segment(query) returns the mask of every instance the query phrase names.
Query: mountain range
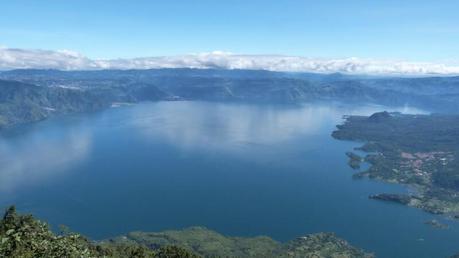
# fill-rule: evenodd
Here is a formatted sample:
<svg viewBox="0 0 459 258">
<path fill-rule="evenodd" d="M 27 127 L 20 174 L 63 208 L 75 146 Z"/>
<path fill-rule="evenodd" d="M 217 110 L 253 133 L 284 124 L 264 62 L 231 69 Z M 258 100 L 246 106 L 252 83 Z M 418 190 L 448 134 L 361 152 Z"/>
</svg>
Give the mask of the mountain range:
<svg viewBox="0 0 459 258">
<path fill-rule="evenodd" d="M 298 104 L 319 101 L 333 101 L 352 104 L 373 104 L 389 106 L 410 106 L 442 113 L 452 113 L 459 109 L 459 77 L 378 77 L 349 75 L 337 73 L 329 74 L 275 72 L 260 70 L 189 69 L 121 70 L 71 71 L 25 69 L 0 72 L 0 127 L 4 127 L 44 119 L 52 115 L 74 112 L 86 112 L 110 107 L 114 103 L 134 103 L 146 101 L 198 100 L 205 101 L 224 101 L 278 104 Z"/>
</svg>

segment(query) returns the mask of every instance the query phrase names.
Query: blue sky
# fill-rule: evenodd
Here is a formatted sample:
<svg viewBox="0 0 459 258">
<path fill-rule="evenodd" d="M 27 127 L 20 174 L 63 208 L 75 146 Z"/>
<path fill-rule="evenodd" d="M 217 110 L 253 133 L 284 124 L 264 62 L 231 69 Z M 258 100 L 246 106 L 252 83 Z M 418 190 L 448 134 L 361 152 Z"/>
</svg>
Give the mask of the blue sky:
<svg viewBox="0 0 459 258">
<path fill-rule="evenodd" d="M 220 50 L 244 54 L 276 54 L 328 58 L 340 58 L 351 57 L 385 59 L 400 59 L 414 61 L 431 61 L 454 62 L 459 59 L 459 1 L 387 0 L 337 1 L 294 1 L 290 0 L 274 1 L 265 0 L 211 1 L 126 1 L 92 1 L 80 0 L 76 1 L 48 0 L 32 1 L 16 0 L 2 2 L 0 20 L 0 45 L 14 48 L 37 49 L 67 49 L 80 52 L 91 58 L 128 58 L 145 56 L 176 55 Z"/>
</svg>

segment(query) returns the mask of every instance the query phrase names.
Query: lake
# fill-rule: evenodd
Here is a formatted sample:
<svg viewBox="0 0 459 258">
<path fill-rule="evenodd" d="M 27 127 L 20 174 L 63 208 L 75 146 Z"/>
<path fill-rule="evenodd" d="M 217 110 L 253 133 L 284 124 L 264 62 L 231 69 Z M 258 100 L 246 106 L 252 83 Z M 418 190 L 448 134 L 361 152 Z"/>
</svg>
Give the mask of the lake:
<svg viewBox="0 0 459 258">
<path fill-rule="evenodd" d="M 366 180 L 353 180 L 345 152 L 360 145 L 352 142 L 338 141 L 330 136 L 336 125 L 342 122 L 342 115 L 371 113 L 384 110 L 418 113 L 422 111 L 406 107 L 388 109 L 380 106 L 354 106 L 338 104 L 260 105 L 196 102 L 181 101 L 149 103 L 115 108 L 95 113 L 63 116 L 3 131 L 0 137 L 0 209 L 14 203 L 21 212 L 30 212 L 55 226 L 63 224 L 94 239 L 103 239 L 136 230 L 153 231 L 182 228 L 195 225 L 204 226 L 227 235 L 242 236 L 268 235 L 279 241 L 285 241 L 308 233 L 331 231 L 355 245 L 383 257 L 445 257 L 459 251 L 459 228 L 457 223 L 405 206 L 367 199 L 369 194 L 407 191 L 401 186 Z M 442 230 L 423 224 L 432 217 L 450 225 L 450 229 Z"/>
</svg>

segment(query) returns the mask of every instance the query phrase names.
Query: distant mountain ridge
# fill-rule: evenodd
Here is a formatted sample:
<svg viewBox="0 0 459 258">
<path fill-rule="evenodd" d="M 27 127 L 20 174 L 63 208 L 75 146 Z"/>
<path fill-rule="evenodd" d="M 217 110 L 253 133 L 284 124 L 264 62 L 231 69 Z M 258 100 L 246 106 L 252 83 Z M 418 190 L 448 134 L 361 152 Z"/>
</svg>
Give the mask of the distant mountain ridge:
<svg viewBox="0 0 459 258">
<path fill-rule="evenodd" d="M 317 101 L 336 101 L 357 104 L 369 103 L 393 106 L 407 105 L 442 112 L 455 112 L 459 107 L 459 77 L 428 77 L 416 78 L 376 77 L 339 74 L 290 73 L 253 70 L 188 69 L 188 68 L 174 69 L 72 71 L 26 69 L 0 72 L 0 127 L 43 119 L 53 114 L 96 110 L 109 107 L 113 102 L 123 102 L 136 103 L 142 101 L 178 100 L 231 101 L 274 103 L 301 103 Z"/>
</svg>

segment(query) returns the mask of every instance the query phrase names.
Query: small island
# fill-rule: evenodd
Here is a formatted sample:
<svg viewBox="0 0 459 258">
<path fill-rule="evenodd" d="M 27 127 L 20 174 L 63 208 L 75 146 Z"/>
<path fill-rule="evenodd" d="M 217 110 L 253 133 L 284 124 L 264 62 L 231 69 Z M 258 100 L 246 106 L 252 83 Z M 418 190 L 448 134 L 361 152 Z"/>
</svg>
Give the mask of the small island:
<svg viewBox="0 0 459 258">
<path fill-rule="evenodd" d="M 435 219 L 430 220 L 423 222 L 427 225 L 429 225 L 435 228 L 440 229 L 447 229 L 450 227 L 446 224 L 444 224 Z"/>
<path fill-rule="evenodd" d="M 369 169 L 357 173 L 354 177 L 367 177 L 393 183 L 408 185 L 415 193 L 407 194 L 381 193 L 369 196 L 373 199 L 388 201 L 419 208 L 434 214 L 443 214 L 459 219 L 459 115 L 410 115 L 398 113 L 390 113 L 385 111 L 376 113 L 370 116 L 347 116 L 344 123 L 337 126 L 337 130 L 331 134 L 335 139 L 362 142 L 363 146 L 358 149 L 368 153 L 362 160 L 370 164 Z M 357 156 L 348 153 L 350 167 L 357 168 Z"/>
<path fill-rule="evenodd" d="M 354 153 L 354 152 L 349 151 L 345 153 L 349 158 L 348 165 L 352 168 L 358 170 L 356 169 L 360 169 L 361 165 L 361 164 L 363 160 L 360 156 Z"/>
</svg>

